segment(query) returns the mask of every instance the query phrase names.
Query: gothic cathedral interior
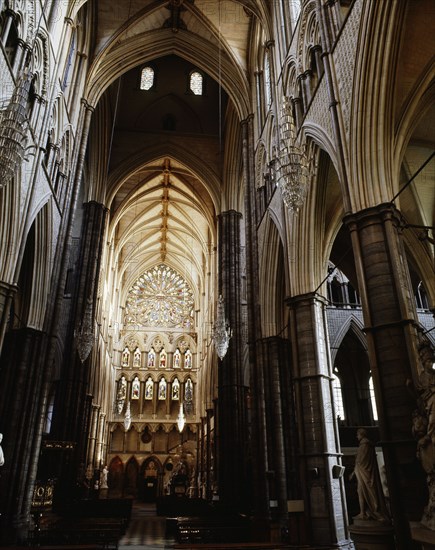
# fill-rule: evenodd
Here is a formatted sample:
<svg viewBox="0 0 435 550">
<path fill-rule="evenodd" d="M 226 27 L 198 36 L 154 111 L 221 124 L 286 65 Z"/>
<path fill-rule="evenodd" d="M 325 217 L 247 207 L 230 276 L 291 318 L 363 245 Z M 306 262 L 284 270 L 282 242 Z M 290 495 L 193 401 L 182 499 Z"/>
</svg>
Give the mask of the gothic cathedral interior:
<svg viewBox="0 0 435 550">
<path fill-rule="evenodd" d="M 70 504 L 99 493 L 99 499 L 156 503 L 166 510 L 172 501 L 214 506 L 249 519 L 252 540 L 285 542 L 293 547 L 355 548 L 365 536 L 389 549 L 435 548 L 435 3 L 429 0 L 0 0 L 0 451 L 0 544 L 19 544 L 35 520 L 35 509 Z M 376 475 L 365 471 L 364 445 L 374 451 L 381 488 L 370 501 Z"/>
</svg>

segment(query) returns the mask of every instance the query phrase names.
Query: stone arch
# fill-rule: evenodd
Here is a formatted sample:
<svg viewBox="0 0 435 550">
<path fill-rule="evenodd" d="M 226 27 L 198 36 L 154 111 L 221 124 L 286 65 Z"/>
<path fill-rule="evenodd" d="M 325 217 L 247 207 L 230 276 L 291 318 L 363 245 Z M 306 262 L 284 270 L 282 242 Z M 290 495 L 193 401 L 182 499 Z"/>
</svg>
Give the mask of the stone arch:
<svg viewBox="0 0 435 550">
<path fill-rule="evenodd" d="M 171 54 L 176 55 L 194 64 L 221 84 L 232 100 L 238 112 L 239 120 L 246 119 L 250 111 L 250 89 L 245 75 L 234 59 L 227 54 L 225 49 L 220 57 L 215 46 L 198 35 L 193 35 L 189 33 L 179 33 L 175 36 L 168 37 L 167 33 L 159 29 L 126 40 L 109 51 L 102 52 L 96 59 L 90 70 L 87 89 L 84 95 L 90 104 L 95 106 L 106 88 L 124 73 L 135 67 L 151 61 L 156 58 Z"/>
<path fill-rule="evenodd" d="M 118 496 L 118 497 L 122 496 L 124 473 L 124 466 L 122 461 L 119 456 L 115 456 L 109 463 L 108 483 L 110 496 L 114 497 Z"/>
<path fill-rule="evenodd" d="M 363 332 L 364 326 L 362 320 L 353 314 L 352 316 L 348 316 L 340 326 L 338 330 L 335 334 L 330 334 L 331 340 L 330 345 L 332 362 L 334 363 L 339 348 L 345 337 L 348 333 L 352 333 L 359 342 L 364 350 L 367 351 L 367 341 Z"/>
<path fill-rule="evenodd" d="M 284 246 L 277 227 L 268 213 L 266 220 L 266 227 L 262 244 L 260 267 L 260 302 L 262 306 L 262 313 L 261 318 L 263 327 L 261 332 L 265 337 L 275 335 L 279 333 L 283 330 L 285 317 L 284 313 L 285 309 L 284 299 L 286 294 L 286 263 L 284 257 Z"/>
<path fill-rule="evenodd" d="M 138 490 L 139 470 L 139 465 L 137 460 L 135 456 L 131 456 L 127 462 L 125 466 L 124 474 L 123 493 L 123 497 L 131 497 L 136 498 Z"/>
</svg>

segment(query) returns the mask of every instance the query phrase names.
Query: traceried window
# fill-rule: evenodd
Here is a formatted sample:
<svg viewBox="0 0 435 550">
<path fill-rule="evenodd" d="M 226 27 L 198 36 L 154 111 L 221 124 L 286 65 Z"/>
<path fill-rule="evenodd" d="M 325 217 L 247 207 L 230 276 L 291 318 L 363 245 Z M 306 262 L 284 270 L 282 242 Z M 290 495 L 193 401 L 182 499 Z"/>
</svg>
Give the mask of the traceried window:
<svg viewBox="0 0 435 550">
<path fill-rule="evenodd" d="M 154 368 L 155 364 L 155 354 L 153 349 L 151 348 L 148 354 L 148 363 L 147 361 L 148 368 Z"/>
<path fill-rule="evenodd" d="M 159 359 L 159 368 L 164 369 L 166 368 L 167 364 L 167 355 L 164 349 L 160 352 Z"/>
<path fill-rule="evenodd" d="M 181 364 L 181 354 L 178 348 L 177 348 L 173 356 L 173 368 L 180 368 Z"/>
<path fill-rule="evenodd" d="M 196 71 L 194 71 L 190 73 L 190 77 L 189 86 L 194 95 L 203 95 L 203 76 L 200 72 Z"/>
<path fill-rule="evenodd" d="M 370 398 L 372 408 L 373 418 L 374 421 L 378 421 L 378 416 L 376 402 L 374 388 L 373 382 L 373 378 L 370 376 L 369 380 L 369 384 Z"/>
<path fill-rule="evenodd" d="M 134 352 L 133 359 L 133 368 L 140 368 L 141 364 L 141 352 L 139 348 L 137 347 Z"/>
<path fill-rule="evenodd" d="M 187 369 L 192 367 L 192 354 L 190 350 L 191 349 L 187 349 L 185 353 L 184 362 L 184 368 L 186 368 Z"/>
<path fill-rule="evenodd" d="M 193 327 L 194 307 L 193 293 L 184 278 L 173 269 L 164 264 L 160 264 L 143 274 L 130 289 L 127 297 L 125 323 L 127 327 L 139 325 L 149 327 L 158 327 L 181 328 L 189 329 Z"/>
<path fill-rule="evenodd" d="M 158 399 L 161 400 L 166 400 L 167 390 L 167 383 L 164 377 L 163 376 L 160 380 L 159 384 L 158 395 Z"/>
<path fill-rule="evenodd" d="M 291 15 L 293 22 L 294 26 L 297 22 L 301 11 L 301 1 L 299 0 L 289 0 L 290 9 Z"/>
<path fill-rule="evenodd" d="M 154 83 L 154 79 L 155 75 L 154 70 L 151 66 L 147 66 L 142 69 L 141 73 L 140 88 L 142 90 L 148 91 L 149 90 L 153 87 Z"/>
<path fill-rule="evenodd" d="M 338 376 L 337 377 L 338 371 L 337 367 L 334 370 L 332 383 L 333 387 L 333 394 L 335 406 L 335 410 L 337 415 L 341 420 L 345 420 L 345 415 L 342 392 L 341 382 Z"/>
<path fill-rule="evenodd" d="M 129 365 L 130 355 L 130 351 L 128 347 L 125 347 L 122 353 L 122 357 L 121 366 L 124 367 L 128 367 Z"/>
<path fill-rule="evenodd" d="M 145 400 L 152 400 L 153 398 L 153 391 L 154 383 L 151 377 L 148 377 L 148 378 L 145 385 Z"/>
<path fill-rule="evenodd" d="M 178 378 L 177 379 L 176 377 L 172 383 L 172 396 L 171 394 L 172 400 L 179 400 L 180 398 L 180 384 Z"/>
<path fill-rule="evenodd" d="M 269 109 L 271 105 L 272 101 L 272 85 L 271 80 L 270 61 L 270 57 L 269 50 L 266 49 L 264 59 L 264 82 L 265 92 L 266 108 Z"/>
</svg>

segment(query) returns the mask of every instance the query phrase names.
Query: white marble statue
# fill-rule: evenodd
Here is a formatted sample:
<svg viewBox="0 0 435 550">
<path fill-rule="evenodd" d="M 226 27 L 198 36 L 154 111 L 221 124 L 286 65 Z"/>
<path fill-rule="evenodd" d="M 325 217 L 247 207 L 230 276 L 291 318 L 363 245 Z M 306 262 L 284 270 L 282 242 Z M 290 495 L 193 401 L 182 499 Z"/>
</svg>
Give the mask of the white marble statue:
<svg viewBox="0 0 435 550">
<path fill-rule="evenodd" d="M 1 445 L 0 446 L 0 466 L 3 466 L 5 461 L 4 458 L 4 454 Z M 3 438 L 3 434 L 0 433 L 0 444 Z"/>
<path fill-rule="evenodd" d="M 388 514 L 384 498 L 378 467 L 375 448 L 372 442 L 368 439 L 366 430 L 360 427 L 357 431 L 357 437 L 359 441 L 359 447 L 357 452 L 354 471 L 351 474 L 349 479 L 356 477 L 358 485 L 357 489 L 360 508 L 360 512 L 355 519 L 370 519 L 384 522 L 388 520 Z"/>
</svg>

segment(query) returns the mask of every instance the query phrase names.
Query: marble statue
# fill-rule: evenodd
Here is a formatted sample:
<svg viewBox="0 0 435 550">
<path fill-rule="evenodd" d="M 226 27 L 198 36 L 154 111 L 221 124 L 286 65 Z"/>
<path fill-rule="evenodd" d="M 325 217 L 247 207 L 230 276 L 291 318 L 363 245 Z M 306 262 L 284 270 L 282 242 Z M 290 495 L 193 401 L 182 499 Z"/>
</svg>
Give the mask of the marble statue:
<svg viewBox="0 0 435 550">
<path fill-rule="evenodd" d="M 0 446 L 0 466 L 3 466 L 5 462 L 4 458 L 4 454 L 1 445 Z M 0 443 L 1 443 L 3 438 L 3 434 L 0 433 Z"/>
<path fill-rule="evenodd" d="M 103 469 L 101 474 L 101 478 L 100 489 L 108 489 L 108 468 L 106 464 Z"/>
<path fill-rule="evenodd" d="M 412 432 L 414 437 L 417 441 L 417 458 L 419 459 L 427 477 L 427 483 L 429 495 L 428 503 L 424 510 L 421 524 L 430 529 L 435 530 L 435 372 L 434 368 L 435 362 L 435 354 L 430 342 L 422 338 L 419 347 L 419 352 L 418 379 L 414 390 L 417 390 L 417 402 L 418 408 L 414 411 L 412 421 Z M 408 386 L 413 384 L 408 380 Z"/>
<path fill-rule="evenodd" d="M 359 443 L 354 470 L 351 474 L 349 480 L 356 476 L 357 484 L 357 488 L 360 512 L 354 519 L 370 519 L 384 522 L 389 521 L 388 514 L 381 483 L 378 467 L 375 448 L 372 442 L 370 441 L 364 428 L 357 429 L 357 436 Z"/>
</svg>

